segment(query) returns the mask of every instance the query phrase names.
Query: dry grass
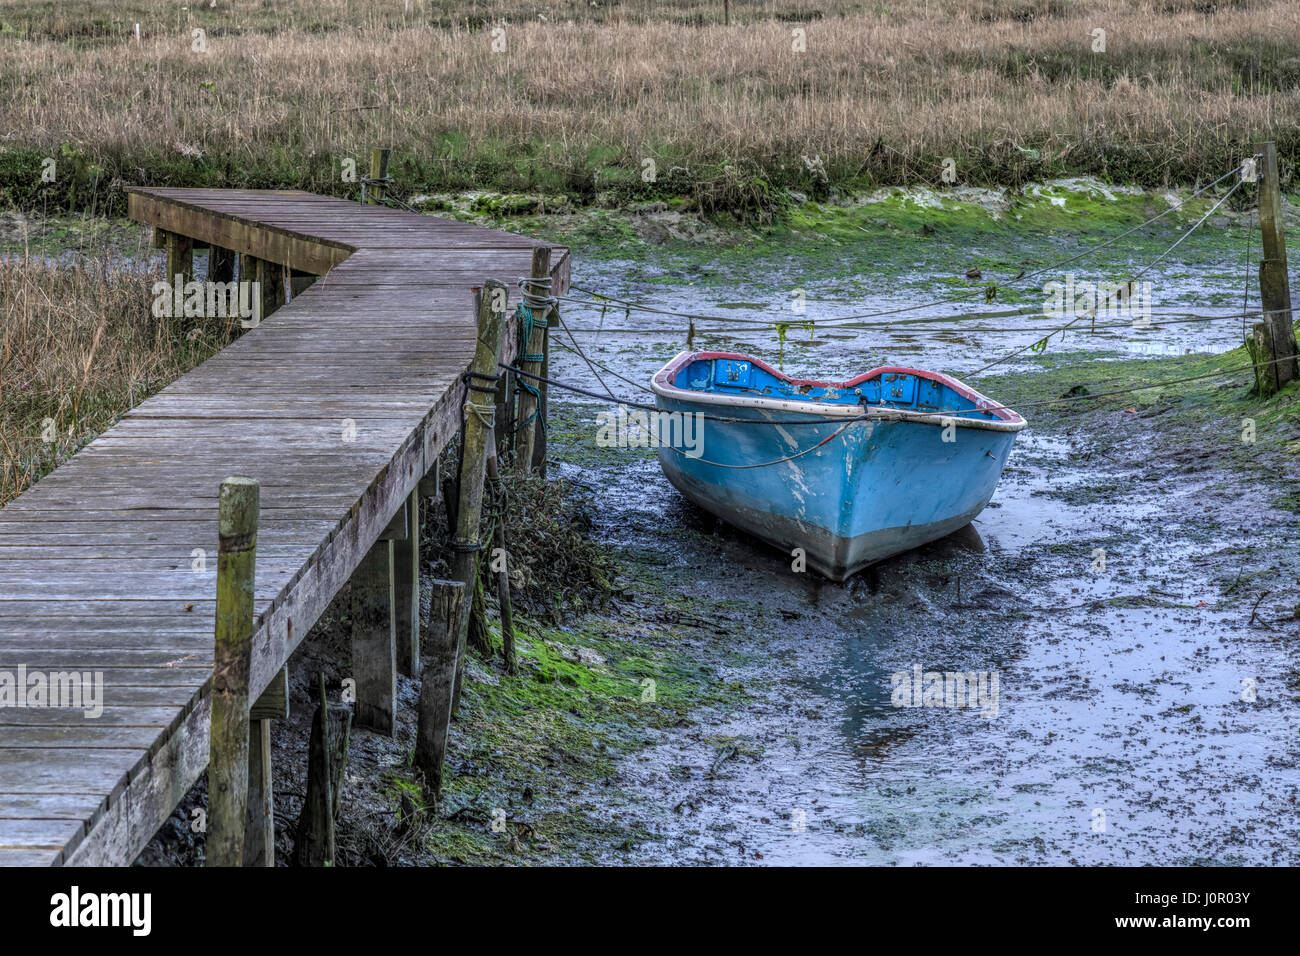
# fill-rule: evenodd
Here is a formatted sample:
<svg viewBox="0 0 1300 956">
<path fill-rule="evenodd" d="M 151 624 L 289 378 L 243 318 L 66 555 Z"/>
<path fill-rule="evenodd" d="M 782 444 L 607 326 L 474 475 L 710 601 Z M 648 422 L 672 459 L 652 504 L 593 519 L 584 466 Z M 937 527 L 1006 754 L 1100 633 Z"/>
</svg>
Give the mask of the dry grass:
<svg viewBox="0 0 1300 956">
<path fill-rule="evenodd" d="M 896 3 L 736 3 L 730 28 L 709 22 L 722 4 L 641 2 L 585 7 L 574 0 L 550 3 L 499 2 L 433 6 L 412 1 L 410 14 L 391 0 L 319 3 L 222 3 L 213 11 L 199 3 L 189 24 L 170 6 L 163 21 L 149 7 L 87 2 L 82 15 L 19 6 L 8 14 L 8 31 L 31 39 L 0 38 L 0 128 L 9 129 L 0 180 L 16 201 L 84 206 L 108 181 L 301 186 L 321 191 L 354 191 L 340 179 L 341 163 L 380 143 L 396 148 L 400 182 L 413 189 L 501 188 L 563 191 L 587 201 L 606 188 L 624 196 L 669 190 L 721 208 L 762 202 L 766 189 L 938 181 L 942 159 L 955 158 L 960 181 L 1004 184 L 1069 172 L 1149 184 L 1194 181 L 1231 167 L 1254 136 L 1277 137 L 1286 158 L 1300 145 L 1300 6 L 1288 0 L 1213 3 L 1188 0 L 981 0 L 900 0 Z M 61 150 L 59 184 L 39 184 L 39 158 Z M 209 30 L 207 54 L 191 52 L 189 29 L 198 24 Z M 489 27 L 506 22 L 506 53 L 492 53 Z M 657 163 L 661 181 L 647 186 L 639 176 L 647 157 Z M 807 29 L 807 53 L 791 52 L 793 28 Z M 1091 52 L 1095 28 L 1106 30 L 1106 53 Z M 128 36 L 138 17 L 146 17 L 143 43 Z"/>
<path fill-rule="evenodd" d="M 95 265 L 52 265 L 38 258 L 0 258 L 0 507 L 115 421 L 120 415 L 228 343 L 238 328 L 209 323 L 188 329 L 151 316 L 149 287 L 158 276 L 109 271 L 104 258 Z"/>
</svg>

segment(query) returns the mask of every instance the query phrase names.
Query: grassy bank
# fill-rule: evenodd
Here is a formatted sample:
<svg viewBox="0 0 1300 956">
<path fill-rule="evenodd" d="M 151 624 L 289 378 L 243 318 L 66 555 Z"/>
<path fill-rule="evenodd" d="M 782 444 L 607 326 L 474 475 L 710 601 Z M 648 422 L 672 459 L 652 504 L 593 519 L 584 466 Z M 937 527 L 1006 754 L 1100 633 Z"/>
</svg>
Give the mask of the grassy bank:
<svg viewBox="0 0 1300 956">
<path fill-rule="evenodd" d="M 363 170 L 369 146 L 393 146 L 397 181 L 409 192 L 486 188 L 553 193 L 581 203 L 667 198 L 706 213 L 761 220 L 783 214 L 790 189 L 815 197 L 884 185 L 941 184 L 947 159 L 958 183 L 1012 185 L 1074 173 L 1151 186 L 1202 181 L 1235 166 L 1255 136 L 1276 138 L 1291 177 L 1300 134 L 1285 118 L 1300 113 L 1300 9 L 1284 0 L 1207 4 L 1181 0 L 1093 0 L 1073 5 L 1051 0 L 851 2 L 733 4 L 733 21 L 722 26 L 719 3 L 555 3 L 542 13 L 516 0 L 447 6 L 423 2 L 229 3 L 176 8 L 88 1 L 78 4 L 11 3 L 0 16 L 0 120 L 12 131 L 0 149 L 0 187 L 9 203 L 30 207 L 121 210 L 121 184 L 293 187 L 350 195 L 359 187 L 343 177 L 348 160 Z M 504 51 L 494 53 L 492 29 L 503 29 Z M 795 29 L 804 31 L 806 51 L 792 50 Z M 204 30 L 205 53 L 193 50 L 195 29 Z M 1105 51 L 1094 50 L 1096 30 L 1105 30 Z"/>
<path fill-rule="evenodd" d="M 1292 382 L 1279 393 L 1264 400 L 1255 394 L 1255 376 L 1245 346 L 1215 355 L 1114 361 L 1112 356 L 1094 358 L 1085 352 L 1065 352 L 1038 358 L 1038 368 L 974 381 L 999 401 L 1021 410 L 1036 431 L 1056 435 L 1072 432 L 1088 436 L 1099 483 L 1065 488 L 1059 494 L 1076 498 L 1123 492 L 1107 483 L 1106 470 L 1123 458 L 1135 470 L 1146 471 L 1143 481 L 1177 482 L 1201 472 L 1226 481 L 1232 473 L 1260 487 L 1272 488 L 1272 506 L 1300 512 L 1300 498 L 1290 486 L 1300 466 L 1300 382 Z"/>
</svg>

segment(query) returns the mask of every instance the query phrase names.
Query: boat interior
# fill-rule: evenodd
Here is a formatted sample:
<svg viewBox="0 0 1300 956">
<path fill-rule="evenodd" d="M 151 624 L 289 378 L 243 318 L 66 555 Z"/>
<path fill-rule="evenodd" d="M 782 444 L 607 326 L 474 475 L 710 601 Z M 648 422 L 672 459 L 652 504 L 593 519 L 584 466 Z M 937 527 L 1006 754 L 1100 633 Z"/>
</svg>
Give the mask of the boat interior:
<svg viewBox="0 0 1300 956">
<path fill-rule="evenodd" d="M 912 410 L 922 413 L 965 412 L 964 418 L 976 417 L 996 420 L 1000 417 L 991 412 L 975 411 L 975 400 L 945 382 L 935 373 L 886 366 L 872 370 L 848 382 L 830 383 L 790 378 L 754 359 L 743 356 L 705 354 L 695 358 L 677 371 L 673 383 L 676 387 L 696 391 L 837 405 L 870 405 Z"/>
</svg>

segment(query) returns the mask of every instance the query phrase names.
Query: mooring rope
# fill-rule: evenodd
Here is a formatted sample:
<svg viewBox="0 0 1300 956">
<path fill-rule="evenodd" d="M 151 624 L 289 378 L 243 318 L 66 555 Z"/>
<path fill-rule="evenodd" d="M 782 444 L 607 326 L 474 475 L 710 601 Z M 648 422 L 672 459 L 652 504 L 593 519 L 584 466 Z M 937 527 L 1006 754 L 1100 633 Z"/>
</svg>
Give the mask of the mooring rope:
<svg viewBox="0 0 1300 956">
<path fill-rule="evenodd" d="M 616 396 L 609 392 L 603 394 L 550 378 L 527 372 L 520 368 L 502 363 L 501 367 L 510 371 L 564 390 L 631 408 L 650 411 L 663 411 L 658 406 Z M 692 413 L 700 416 L 702 420 L 733 424 L 788 425 L 794 426 L 805 425 L 826 425 L 828 421 L 804 420 L 775 421 L 718 416 L 701 413 Z M 846 423 L 869 420 L 872 416 L 863 415 L 845 419 Z M 805 414 L 814 415 L 821 414 L 814 410 Z"/>
<path fill-rule="evenodd" d="M 482 405 L 467 401 L 463 406 L 463 410 L 474 415 L 486 429 L 491 429 L 494 427 L 495 405 Z"/>
<path fill-rule="evenodd" d="M 1160 255 L 1131 276 L 1120 288 L 1129 287 L 1166 257 L 1208 219 L 1242 184 L 1243 180 L 1239 179 L 1207 212 Z M 1042 350 L 1053 335 L 1063 332 L 1085 317 L 1085 315 L 1076 318 L 1059 329 L 1038 340 L 1013 351 L 970 373 L 965 374 L 978 375 L 1031 349 Z"/>
<path fill-rule="evenodd" d="M 677 448 L 671 444 L 665 445 L 661 442 L 657 447 L 666 447 L 696 461 L 716 467 L 739 470 L 768 467 L 796 460 L 827 444 L 845 431 L 849 425 L 861 420 L 865 420 L 866 416 L 850 419 L 833 433 L 814 445 L 797 453 L 770 461 L 751 464 L 730 464 L 713 461 L 689 455 L 689 453 Z"/>
<path fill-rule="evenodd" d="M 521 277 L 518 282 L 523 300 L 516 307 L 520 338 L 517 361 L 541 365 L 546 359 L 545 353 L 527 352 L 537 322 L 546 322 L 551 311 L 558 299 L 550 293 L 552 279 L 549 275 L 541 277 Z M 525 429 L 536 420 L 545 433 L 547 425 L 539 390 L 516 374 L 516 383 L 535 398 L 534 409 L 527 419 L 517 424 L 516 431 Z M 537 294 L 534 287 L 543 289 L 544 294 Z"/>
<path fill-rule="evenodd" d="M 573 344 L 574 348 L 570 349 L 557 341 L 557 345 L 570 351 L 575 351 L 591 369 L 603 388 L 610 392 L 609 388 L 596 370 L 596 364 L 585 353 L 562 316 L 559 317 L 560 324 Z M 610 369 L 606 366 L 600 364 L 600 368 L 612 376 L 640 390 L 653 394 L 653 390 L 641 383 L 636 382 Z"/>
<path fill-rule="evenodd" d="M 1086 401 L 1160 388 L 1227 375 L 1293 360 L 1292 355 L 1259 363 L 1236 366 L 1191 376 L 1186 376 L 1104 392 L 1062 396 L 1058 398 L 1017 403 L 1019 408 L 1043 407 L 1064 402 Z M 533 375 L 515 367 L 502 364 L 503 368 L 525 375 L 561 389 L 597 399 L 612 401 L 630 408 L 659 411 L 658 406 L 622 399 L 610 394 L 603 395 L 568 383 Z M 1016 412 L 1012 406 L 991 402 L 972 409 L 923 412 L 889 406 L 890 411 L 904 416 L 954 418 L 974 414 L 980 414 L 1004 410 Z M 702 414 L 703 420 L 734 424 L 791 425 L 813 424 L 828 424 L 824 421 L 772 421 L 753 419 L 739 419 Z M 846 419 L 846 424 L 873 419 L 869 414 Z"/>
<path fill-rule="evenodd" d="M 1244 163 L 1222 175 L 1210 183 L 1196 190 L 1185 199 L 1156 215 L 1118 235 L 1102 241 L 1075 255 L 1049 264 L 1034 271 L 1016 277 L 1016 281 L 1030 279 L 1093 255 L 1180 209 L 1186 204 L 1242 170 Z M 621 309 L 656 313 L 691 320 L 717 321 L 722 323 L 752 321 L 730 316 L 724 316 L 662 308 L 631 301 L 571 284 L 571 290 L 617 304 Z M 984 287 L 957 295 L 892 309 L 830 318 L 818 321 L 823 325 L 899 314 L 940 305 L 963 301 L 985 293 Z M 561 301 L 590 305 L 590 303 L 562 296 Z M 1237 181 L 1227 195 L 1240 185 L 1242 180 Z"/>
<path fill-rule="evenodd" d="M 898 336 L 916 333 L 945 334 L 979 333 L 984 334 L 1019 334 L 1050 331 L 1060 327 L 1036 326 L 1019 326 L 1009 327 L 953 325 L 926 326 L 911 324 L 917 322 L 952 322 L 969 321 L 976 318 L 995 318 L 996 316 L 955 316 L 950 318 L 934 317 L 921 320 L 904 320 L 893 323 L 829 326 L 828 329 L 887 330 Z M 1262 317 L 1290 309 L 1264 311 L 1255 310 L 1217 315 L 1187 313 L 1183 318 L 1168 318 L 1139 325 L 1132 320 L 1089 325 L 1085 331 L 1090 334 L 1121 329 L 1157 329 L 1189 324 Z M 578 326 L 569 326 L 572 332 L 587 334 L 605 333 L 660 335 L 679 331 L 662 328 L 593 328 Z M 808 330 L 811 335 L 818 331 L 817 320 L 801 320 L 797 322 L 777 323 Z M 771 328 L 771 323 L 756 323 L 743 330 L 757 332 Z M 695 333 L 722 333 L 728 330 L 696 326 Z M 1039 310 L 1004 313 L 1010 315 L 1047 315 Z M 1079 313 L 1086 317 L 1096 314 L 1092 310 Z M 1177 314 L 1173 312 L 1163 312 L 1164 316 Z"/>
</svg>

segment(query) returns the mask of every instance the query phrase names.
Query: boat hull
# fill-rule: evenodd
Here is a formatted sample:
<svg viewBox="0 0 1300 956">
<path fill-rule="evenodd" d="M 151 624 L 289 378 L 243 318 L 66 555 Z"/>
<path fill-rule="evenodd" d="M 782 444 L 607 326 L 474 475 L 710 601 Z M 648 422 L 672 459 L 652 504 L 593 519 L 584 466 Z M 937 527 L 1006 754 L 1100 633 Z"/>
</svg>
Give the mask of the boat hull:
<svg viewBox="0 0 1300 956">
<path fill-rule="evenodd" d="M 744 403 L 732 405 L 694 401 L 691 395 L 656 389 L 658 408 L 663 412 L 711 416 L 700 423 L 701 445 L 692 455 L 674 447 L 660 446 L 657 454 L 666 477 L 689 500 L 733 525 L 796 557 L 801 548 L 808 567 L 838 582 L 874 563 L 945 536 L 966 525 L 989 504 L 1019 428 L 955 427 L 953 420 L 937 416 L 849 421 Z M 784 424 L 745 424 L 718 420 L 722 417 Z"/>
</svg>

